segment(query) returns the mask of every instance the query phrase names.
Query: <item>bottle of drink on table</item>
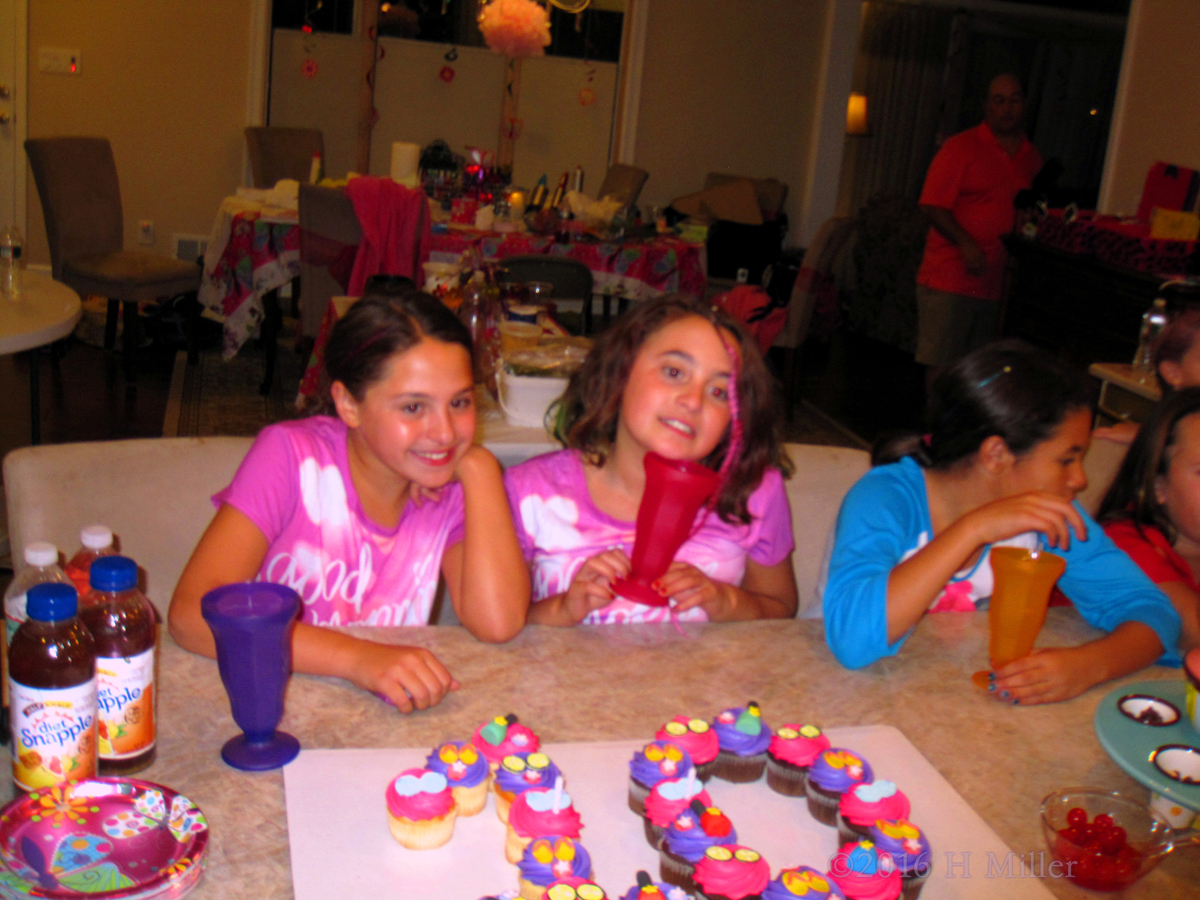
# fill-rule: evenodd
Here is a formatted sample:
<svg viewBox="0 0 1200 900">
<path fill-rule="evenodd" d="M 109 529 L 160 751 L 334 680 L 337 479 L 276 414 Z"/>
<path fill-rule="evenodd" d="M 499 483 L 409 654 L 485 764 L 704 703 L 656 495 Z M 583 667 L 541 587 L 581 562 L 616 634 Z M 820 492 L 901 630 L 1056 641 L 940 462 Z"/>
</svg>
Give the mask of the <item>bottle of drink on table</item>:
<svg viewBox="0 0 1200 900">
<path fill-rule="evenodd" d="M 88 525 L 81 529 L 80 536 L 81 546 L 63 569 L 82 597 L 90 587 L 89 575 L 91 566 L 95 559 L 108 555 L 115 555 L 112 530 L 105 525 Z"/>
</svg>

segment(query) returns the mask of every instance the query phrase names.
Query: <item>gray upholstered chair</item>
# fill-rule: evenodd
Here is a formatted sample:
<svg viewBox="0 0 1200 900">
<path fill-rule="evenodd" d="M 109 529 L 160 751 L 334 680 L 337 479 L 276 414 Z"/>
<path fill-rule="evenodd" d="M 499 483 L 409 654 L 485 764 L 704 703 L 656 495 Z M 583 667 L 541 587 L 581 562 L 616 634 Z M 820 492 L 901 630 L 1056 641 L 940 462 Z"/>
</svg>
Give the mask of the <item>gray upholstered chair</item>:
<svg viewBox="0 0 1200 900">
<path fill-rule="evenodd" d="M 635 204 L 645 183 L 649 176 L 647 171 L 636 167 L 618 163 L 610 167 L 598 192 L 598 198 L 602 199 L 607 196 L 611 196 L 616 199 L 624 206 L 630 206 Z"/>
<path fill-rule="evenodd" d="M 352 202 L 341 188 L 322 187 L 301 183 L 299 193 L 300 253 L 301 269 L 300 319 L 304 337 L 315 339 L 331 297 L 345 294 L 357 246 L 361 243 L 362 233 Z"/>
<path fill-rule="evenodd" d="M 292 179 L 304 183 L 309 181 L 313 154 L 318 153 L 324 158 L 323 135 L 319 129 L 260 126 L 246 128 L 245 133 L 255 188 L 272 188 L 280 179 Z"/>
<path fill-rule="evenodd" d="M 123 349 L 126 373 L 132 376 L 140 337 L 138 303 L 198 292 L 202 272 L 198 265 L 148 251 L 126 250 L 123 246 L 123 212 L 117 170 L 108 139 L 85 137 L 58 137 L 26 140 L 24 144 L 43 209 L 54 277 L 84 296 L 97 295 L 109 298 L 104 343 L 109 350 L 115 343 L 119 305 L 124 307 Z M 189 322 L 189 362 L 195 362 L 195 314 Z M 195 302 L 189 305 L 198 313 Z"/>
</svg>

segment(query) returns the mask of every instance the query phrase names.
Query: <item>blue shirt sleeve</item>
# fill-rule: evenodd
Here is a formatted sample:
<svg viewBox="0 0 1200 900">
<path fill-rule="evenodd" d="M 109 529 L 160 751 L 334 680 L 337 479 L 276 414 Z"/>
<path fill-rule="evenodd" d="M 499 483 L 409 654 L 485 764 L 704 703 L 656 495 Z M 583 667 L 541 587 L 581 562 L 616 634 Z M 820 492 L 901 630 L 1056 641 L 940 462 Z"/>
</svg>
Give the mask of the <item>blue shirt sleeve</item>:
<svg viewBox="0 0 1200 900">
<path fill-rule="evenodd" d="M 839 512 L 822 600 L 827 644 L 841 664 L 849 668 L 861 668 L 884 656 L 897 654 L 908 634 L 890 645 L 887 640 L 886 607 L 887 585 L 892 569 L 918 544 L 926 514 L 923 501 L 905 475 L 904 462 L 871 470 L 847 493 Z"/>
<path fill-rule="evenodd" d="M 1068 550 L 1051 549 L 1066 559 L 1067 567 L 1059 582 L 1059 587 L 1072 601 L 1085 620 L 1094 627 L 1110 632 L 1123 622 L 1136 621 L 1145 624 L 1157 634 L 1164 648 L 1163 664 L 1179 665 L 1177 646 L 1181 624 L 1177 613 L 1167 597 L 1105 533 L 1076 501 L 1075 506 L 1087 527 L 1087 540 L 1073 539 Z"/>
</svg>

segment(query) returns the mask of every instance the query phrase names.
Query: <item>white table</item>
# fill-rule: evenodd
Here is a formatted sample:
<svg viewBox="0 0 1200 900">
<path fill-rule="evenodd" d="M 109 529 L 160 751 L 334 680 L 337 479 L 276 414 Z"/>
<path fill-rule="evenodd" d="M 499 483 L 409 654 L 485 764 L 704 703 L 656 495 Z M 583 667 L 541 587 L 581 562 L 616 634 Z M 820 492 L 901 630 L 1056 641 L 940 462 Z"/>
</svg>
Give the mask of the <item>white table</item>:
<svg viewBox="0 0 1200 900">
<path fill-rule="evenodd" d="M 81 314 L 81 300 L 74 290 L 44 274 L 25 270 L 22 274 L 22 287 L 18 300 L 14 301 L 7 297 L 0 299 L 0 355 L 11 354 L 31 349 L 30 370 L 31 410 L 31 444 L 40 444 L 40 391 L 38 349 L 71 333 Z"/>
</svg>

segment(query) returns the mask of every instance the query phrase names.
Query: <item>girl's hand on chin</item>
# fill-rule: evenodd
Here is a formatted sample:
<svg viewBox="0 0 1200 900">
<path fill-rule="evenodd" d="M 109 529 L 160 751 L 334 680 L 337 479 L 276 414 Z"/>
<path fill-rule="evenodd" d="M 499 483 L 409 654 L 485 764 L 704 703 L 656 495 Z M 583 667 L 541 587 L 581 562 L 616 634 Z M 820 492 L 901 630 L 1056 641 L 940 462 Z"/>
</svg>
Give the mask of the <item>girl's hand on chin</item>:
<svg viewBox="0 0 1200 900">
<path fill-rule="evenodd" d="M 675 612 L 683 612 L 698 606 L 703 608 L 711 621 L 721 621 L 732 608 L 732 599 L 726 585 L 712 580 L 703 572 L 691 564 L 677 560 L 672 563 L 662 578 L 653 585 L 662 595 L 672 598 Z"/>
<path fill-rule="evenodd" d="M 1046 648 L 1034 650 L 1031 654 L 996 671 L 994 681 L 989 689 L 998 701 L 1017 705 L 1031 705 L 1062 701 L 1078 696 L 1100 680 L 1090 671 L 1084 654 L 1077 648 Z"/>
<path fill-rule="evenodd" d="M 351 681 L 363 689 L 377 693 L 391 702 L 404 713 L 426 709 L 439 703 L 448 691 L 458 690 L 459 684 L 437 658 L 429 651 L 419 647 L 387 645 L 364 641 Z"/>
<path fill-rule="evenodd" d="M 1049 546 L 1066 550 L 1070 545 L 1072 529 L 1079 540 L 1087 540 L 1087 529 L 1080 514 L 1068 499 L 1048 492 L 1034 491 L 1015 495 L 988 503 L 963 516 L 958 522 L 973 530 L 975 544 L 980 546 L 1034 531 L 1044 534 Z"/>
<path fill-rule="evenodd" d="M 575 575 L 563 599 L 565 609 L 571 619 L 578 625 L 591 611 L 603 608 L 613 601 L 614 595 L 611 585 L 613 581 L 629 576 L 631 569 L 630 560 L 623 550 L 613 549 L 589 558 Z"/>
</svg>

